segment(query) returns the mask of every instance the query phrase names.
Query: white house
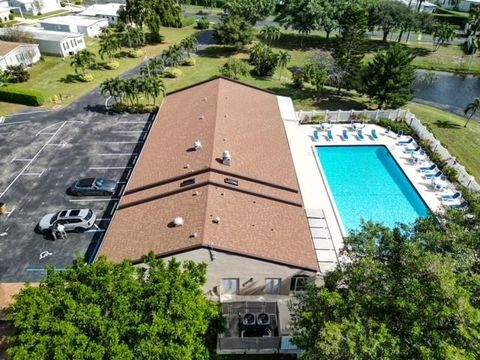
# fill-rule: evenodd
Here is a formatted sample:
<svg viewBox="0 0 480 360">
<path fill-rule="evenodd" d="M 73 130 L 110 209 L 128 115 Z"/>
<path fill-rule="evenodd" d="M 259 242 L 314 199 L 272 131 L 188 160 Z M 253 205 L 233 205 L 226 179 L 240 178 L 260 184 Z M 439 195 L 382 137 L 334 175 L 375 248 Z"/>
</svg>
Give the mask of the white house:
<svg viewBox="0 0 480 360">
<path fill-rule="evenodd" d="M 32 15 L 35 16 L 40 14 L 44 14 L 61 9 L 60 0 L 8 0 L 10 7 L 17 8 L 15 11 L 18 12 L 22 11 L 22 14 Z"/>
<path fill-rule="evenodd" d="M 420 11 L 422 12 L 429 13 L 433 13 L 437 6 L 436 4 L 427 1 L 423 1 L 420 6 Z M 417 0 L 401 0 L 401 2 L 408 6 L 409 6 L 413 9 L 415 9 L 419 6 Z"/>
<path fill-rule="evenodd" d="M 5 22 L 9 20 L 9 16 L 11 12 L 9 5 L 7 1 L 2 1 L 0 0 L 0 22 Z"/>
<path fill-rule="evenodd" d="M 39 45 L 40 54 L 46 54 L 64 57 L 72 55 L 85 48 L 86 46 L 83 34 L 77 33 L 71 33 L 55 31 L 51 31 L 29 26 L 21 26 L 20 29 L 29 33 L 30 33 L 36 44 Z M 6 33 L 7 29 L 0 28 L 0 35 Z"/>
<path fill-rule="evenodd" d="M 40 23 L 44 30 L 57 31 L 75 33 L 80 33 L 84 35 L 93 37 L 97 36 L 101 33 L 101 29 L 108 26 L 108 21 L 104 19 L 90 17 L 74 16 L 71 15 L 67 16 L 61 16 L 48 18 L 41 21 Z"/>
<path fill-rule="evenodd" d="M 457 9 L 464 12 L 469 12 L 472 6 L 476 5 L 480 5 L 480 0 L 464 0 L 459 3 L 458 6 L 454 6 L 451 1 L 452 0 L 438 0 L 438 3 L 444 7 L 448 9 Z"/>
<path fill-rule="evenodd" d="M 108 3 L 106 4 L 95 4 L 88 7 L 82 12 L 80 14 L 84 16 L 88 16 L 102 18 L 107 19 L 110 24 L 115 24 L 118 20 L 118 13 L 121 7 L 124 7 L 125 5 L 117 3 Z"/>
<path fill-rule="evenodd" d="M 36 44 L 20 43 L 12 42 L 0 41 L 0 69 L 5 70 L 8 66 L 13 65 L 20 65 L 29 66 L 35 63 L 40 59 L 40 55 L 39 46 Z"/>
</svg>

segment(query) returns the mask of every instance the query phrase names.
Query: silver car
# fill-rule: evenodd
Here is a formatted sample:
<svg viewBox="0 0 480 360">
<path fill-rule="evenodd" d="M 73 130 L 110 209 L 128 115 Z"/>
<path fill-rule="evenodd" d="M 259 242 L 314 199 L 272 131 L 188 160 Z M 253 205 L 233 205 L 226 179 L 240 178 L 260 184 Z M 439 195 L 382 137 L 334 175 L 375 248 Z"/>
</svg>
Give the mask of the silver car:
<svg viewBox="0 0 480 360">
<path fill-rule="evenodd" d="M 47 234 L 50 232 L 54 224 L 59 224 L 63 225 L 66 231 L 70 231 L 81 232 L 85 231 L 89 229 L 94 225 L 96 218 L 95 213 L 90 209 L 68 209 L 55 213 L 51 213 L 44 216 L 40 221 L 38 225 L 38 228 L 42 233 Z"/>
<path fill-rule="evenodd" d="M 86 179 L 81 179 L 72 184 L 72 185 L 69 189 L 69 193 L 73 195 L 80 196 L 96 196 L 94 195 L 103 196 L 110 196 L 114 194 L 118 183 L 115 181 L 102 178 L 84 178 Z"/>
</svg>

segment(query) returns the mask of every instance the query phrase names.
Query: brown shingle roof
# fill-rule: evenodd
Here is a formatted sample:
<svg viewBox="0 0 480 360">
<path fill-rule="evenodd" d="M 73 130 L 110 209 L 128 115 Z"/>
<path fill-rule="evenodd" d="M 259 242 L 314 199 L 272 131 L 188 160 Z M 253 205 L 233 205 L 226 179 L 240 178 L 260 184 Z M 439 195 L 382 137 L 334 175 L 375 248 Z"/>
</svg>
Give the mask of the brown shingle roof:
<svg viewBox="0 0 480 360">
<path fill-rule="evenodd" d="M 108 230 L 100 253 L 115 261 L 126 259 L 138 260 L 151 250 L 161 256 L 203 246 L 314 270 L 318 269 L 312 241 L 276 96 L 271 94 L 227 79 L 219 78 L 168 95 L 153 125 L 126 190 Z M 232 157 L 231 166 L 222 165 L 221 160 L 223 150 L 229 150 Z M 170 224 L 177 215 L 186 221 L 182 227 L 174 227 Z M 239 180 L 239 187 L 225 183 L 225 177 Z M 195 140 L 202 142 L 202 151 L 192 150 Z M 195 178 L 195 184 L 182 186 L 182 181 Z M 221 218 L 219 224 L 212 221 L 217 217 Z"/>
<path fill-rule="evenodd" d="M 23 45 L 22 43 L 13 42 L 1 41 L 0 39 L 0 57 L 2 57 L 6 55 L 16 48 Z"/>
</svg>

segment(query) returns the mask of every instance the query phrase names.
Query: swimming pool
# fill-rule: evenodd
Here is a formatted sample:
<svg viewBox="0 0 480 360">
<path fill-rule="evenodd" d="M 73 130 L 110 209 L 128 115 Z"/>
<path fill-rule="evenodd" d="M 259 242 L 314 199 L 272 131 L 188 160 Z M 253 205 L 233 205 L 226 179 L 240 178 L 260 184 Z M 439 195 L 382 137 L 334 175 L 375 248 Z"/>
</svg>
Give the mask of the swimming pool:
<svg viewBox="0 0 480 360">
<path fill-rule="evenodd" d="M 391 228 L 397 223 L 411 223 L 419 217 L 427 216 L 430 212 L 427 206 L 395 160 L 388 149 L 384 146 L 317 146 L 316 149 L 320 163 L 342 220 L 345 230 L 359 230 L 362 219 L 383 223 Z"/>
</svg>

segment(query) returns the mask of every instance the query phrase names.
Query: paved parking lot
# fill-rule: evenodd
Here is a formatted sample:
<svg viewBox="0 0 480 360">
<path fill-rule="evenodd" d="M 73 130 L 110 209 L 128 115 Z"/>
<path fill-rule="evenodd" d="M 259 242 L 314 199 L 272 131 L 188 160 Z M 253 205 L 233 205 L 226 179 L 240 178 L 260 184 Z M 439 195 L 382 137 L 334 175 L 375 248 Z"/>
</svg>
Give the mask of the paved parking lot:
<svg viewBox="0 0 480 360">
<path fill-rule="evenodd" d="M 0 201 L 7 204 L 9 214 L 0 216 L 0 282 L 37 281 L 45 277 L 45 266 L 52 265 L 60 269 L 70 264 L 77 254 L 92 258 L 107 227 L 152 123 L 154 115 L 109 114 L 102 111 L 100 104 L 93 108 L 83 105 L 102 100 L 95 92 L 78 102 L 58 112 L 38 112 L 10 117 L 0 125 Z M 66 240 L 51 241 L 35 231 L 38 221 L 46 214 L 68 208 L 90 208 L 96 212 L 97 218 L 94 228 L 82 234 L 70 233 Z M 96 176 L 115 180 L 120 183 L 116 193 L 113 197 L 72 197 L 65 192 L 76 179 Z"/>
</svg>

